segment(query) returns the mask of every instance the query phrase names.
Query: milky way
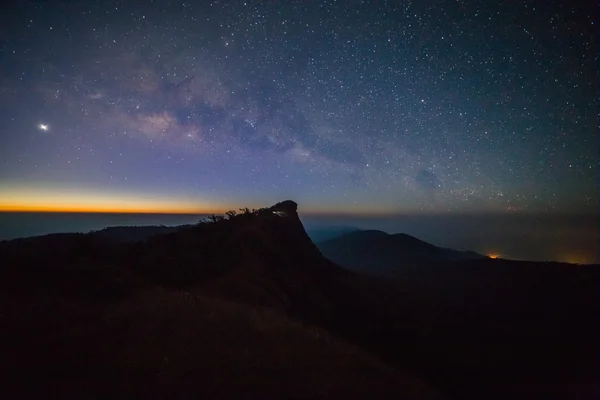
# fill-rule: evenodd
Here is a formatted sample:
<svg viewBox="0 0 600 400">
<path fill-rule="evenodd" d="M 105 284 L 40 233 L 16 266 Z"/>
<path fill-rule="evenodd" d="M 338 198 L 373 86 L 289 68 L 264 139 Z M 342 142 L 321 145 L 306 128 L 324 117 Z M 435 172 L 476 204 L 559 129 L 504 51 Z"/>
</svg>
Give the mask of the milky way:
<svg viewBox="0 0 600 400">
<path fill-rule="evenodd" d="M 19 199 L 18 193 L 49 193 L 69 191 L 77 203 L 77 193 L 164 199 L 163 204 L 181 202 L 217 208 L 224 204 L 261 205 L 292 197 L 307 210 L 365 212 L 572 212 L 598 209 L 598 131 L 595 104 L 597 97 L 597 31 L 594 5 L 536 2 L 425 1 L 371 2 L 342 1 L 230 2 L 100 2 L 20 2 L 3 10 L 0 56 L 0 197 Z"/>
</svg>

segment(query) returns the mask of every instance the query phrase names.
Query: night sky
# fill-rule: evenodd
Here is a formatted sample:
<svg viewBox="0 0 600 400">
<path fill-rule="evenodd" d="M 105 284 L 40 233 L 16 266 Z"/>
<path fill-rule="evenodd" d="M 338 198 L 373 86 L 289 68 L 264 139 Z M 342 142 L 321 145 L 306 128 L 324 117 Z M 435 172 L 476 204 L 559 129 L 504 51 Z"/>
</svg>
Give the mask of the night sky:
<svg viewBox="0 0 600 400">
<path fill-rule="evenodd" d="M 304 211 L 364 213 L 454 213 L 475 212 L 556 213 L 593 212 L 598 209 L 597 18 L 594 2 L 510 1 L 423 1 L 290 1 L 176 2 L 156 1 L 21 2 L 0 9 L 0 209 L 88 209 L 182 211 L 224 210 L 236 206 L 265 206 L 289 198 L 296 200 Z"/>
</svg>

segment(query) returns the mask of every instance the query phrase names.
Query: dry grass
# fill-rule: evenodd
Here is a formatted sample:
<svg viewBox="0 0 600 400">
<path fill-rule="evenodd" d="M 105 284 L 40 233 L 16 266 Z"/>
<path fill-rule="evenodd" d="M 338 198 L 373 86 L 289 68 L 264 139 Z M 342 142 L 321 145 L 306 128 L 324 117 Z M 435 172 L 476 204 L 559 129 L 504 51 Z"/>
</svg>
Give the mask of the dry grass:
<svg viewBox="0 0 600 400">
<path fill-rule="evenodd" d="M 296 398 L 300 399 L 343 398 L 438 398 L 437 394 L 416 378 L 387 366 L 358 348 L 339 340 L 324 330 L 299 323 L 273 310 L 252 307 L 220 299 L 158 289 L 145 292 L 108 308 L 71 311 L 58 318 L 31 321 L 27 328 L 11 339 L 11 352 L 5 353 L 1 364 L 4 381 L 0 390 L 6 398 L 39 396 L 64 397 L 175 398 L 203 397 L 212 398 Z"/>
</svg>

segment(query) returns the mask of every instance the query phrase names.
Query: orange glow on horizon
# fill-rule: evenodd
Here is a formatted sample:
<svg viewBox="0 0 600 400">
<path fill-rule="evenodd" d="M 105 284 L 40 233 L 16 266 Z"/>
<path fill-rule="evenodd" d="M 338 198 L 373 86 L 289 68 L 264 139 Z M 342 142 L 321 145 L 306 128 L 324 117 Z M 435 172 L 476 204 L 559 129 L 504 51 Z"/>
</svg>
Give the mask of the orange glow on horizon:
<svg viewBox="0 0 600 400">
<path fill-rule="evenodd" d="M 227 203 L 216 206 L 211 202 L 200 199 L 194 199 L 190 196 L 160 196 L 148 194 L 143 194 L 100 192 L 89 190 L 51 190 L 40 188 L 20 188 L 7 191 L 0 191 L 0 212 L 54 212 L 77 213 L 145 213 L 168 214 L 221 214 L 232 208 L 227 208 Z"/>
<path fill-rule="evenodd" d="M 238 198 L 236 202 L 223 199 L 215 199 L 200 194 L 180 193 L 164 191 L 149 192 L 141 192 L 124 189 L 89 187 L 72 187 L 46 182 L 41 182 L 36 184 L 0 183 L 0 212 L 90 213 L 129 213 L 152 214 L 223 214 L 230 210 L 237 210 L 242 207 L 255 208 L 267 207 L 286 199 L 274 199 L 270 202 L 244 201 Z M 305 215 L 350 216 L 365 216 L 385 218 L 393 214 L 392 210 L 386 210 L 355 206 L 351 207 L 332 204 L 319 204 L 318 208 L 310 204 L 300 204 L 300 213 Z"/>
<path fill-rule="evenodd" d="M 559 261 L 564 262 L 571 264 L 579 265 L 592 264 L 593 262 L 594 261 L 590 258 L 583 255 L 576 255 L 570 254 L 572 255 L 566 255 L 562 257 L 559 258 Z"/>
<path fill-rule="evenodd" d="M 500 254 L 488 254 L 488 257 L 492 259 L 498 259 L 500 258 Z"/>
<path fill-rule="evenodd" d="M 222 214 L 226 212 L 225 210 L 190 208 L 170 208 L 134 207 L 88 207 L 84 205 L 46 206 L 48 207 L 33 205 L 30 206 L 26 205 L 0 205 L 0 212 L 13 212 L 68 213 L 115 213 L 148 214 Z"/>
</svg>

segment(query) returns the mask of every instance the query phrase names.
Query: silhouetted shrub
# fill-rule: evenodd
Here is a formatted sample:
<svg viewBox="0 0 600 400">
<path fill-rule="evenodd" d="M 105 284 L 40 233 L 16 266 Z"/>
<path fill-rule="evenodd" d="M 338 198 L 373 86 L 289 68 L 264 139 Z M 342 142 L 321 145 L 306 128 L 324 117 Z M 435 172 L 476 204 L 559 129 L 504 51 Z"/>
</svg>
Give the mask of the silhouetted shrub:
<svg viewBox="0 0 600 400">
<path fill-rule="evenodd" d="M 232 220 L 233 219 L 237 216 L 237 212 L 233 210 L 232 210 L 225 212 L 225 215 L 228 220 Z"/>
</svg>

